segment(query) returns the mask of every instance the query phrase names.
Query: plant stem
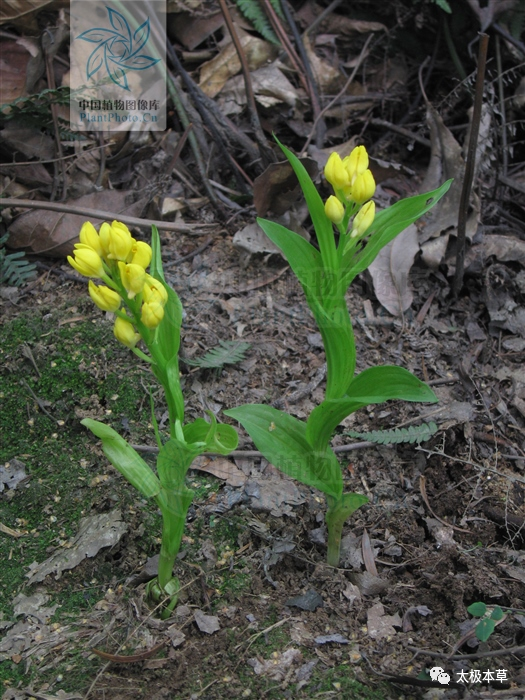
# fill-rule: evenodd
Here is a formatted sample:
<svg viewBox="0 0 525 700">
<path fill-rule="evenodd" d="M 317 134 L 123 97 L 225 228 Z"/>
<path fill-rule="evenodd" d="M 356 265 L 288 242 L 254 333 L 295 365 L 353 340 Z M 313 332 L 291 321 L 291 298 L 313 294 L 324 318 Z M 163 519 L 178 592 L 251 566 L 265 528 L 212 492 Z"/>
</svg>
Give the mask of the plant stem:
<svg viewBox="0 0 525 700">
<path fill-rule="evenodd" d="M 180 498 L 181 494 L 172 493 L 167 495 L 167 505 L 162 509 L 163 523 L 161 545 L 157 578 L 162 591 L 173 577 L 173 569 L 176 558 L 179 551 L 186 519 L 187 511 L 191 502 L 191 496 L 186 500 Z"/>
</svg>

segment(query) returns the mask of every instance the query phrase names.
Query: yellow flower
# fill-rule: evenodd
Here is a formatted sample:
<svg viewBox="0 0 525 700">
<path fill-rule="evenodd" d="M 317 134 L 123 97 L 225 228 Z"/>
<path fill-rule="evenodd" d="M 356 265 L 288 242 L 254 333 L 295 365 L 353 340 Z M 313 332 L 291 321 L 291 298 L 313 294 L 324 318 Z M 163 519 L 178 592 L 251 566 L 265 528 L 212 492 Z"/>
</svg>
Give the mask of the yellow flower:
<svg viewBox="0 0 525 700">
<path fill-rule="evenodd" d="M 118 317 L 115 319 L 114 330 L 114 334 L 118 341 L 131 349 L 134 348 L 137 343 L 140 339 L 140 335 L 136 333 L 132 324 L 124 319 Z"/>
<path fill-rule="evenodd" d="M 162 304 L 157 301 L 142 304 L 141 321 L 147 328 L 152 329 L 156 328 L 160 323 L 164 316 L 164 309 Z"/>
<path fill-rule="evenodd" d="M 131 263 L 127 264 L 125 262 L 119 261 L 118 266 L 122 283 L 128 292 L 128 298 L 133 299 L 135 295 L 142 292 L 146 277 L 145 269 L 139 265 Z"/>
<path fill-rule="evenodd" d="M 146 273 L 146 277 L 143 292 L 143 298 L 146 303 L 150 303 L 155 301 L 160 303 L 164 306 L 168 300 L 168 294 L 163 284 L 150 275 Z"/>
<path fill-rule="evenodd" d="M 108 247 L 109 251 L 108 258 L 126 262 L 131 252 L 134 240 L 131 235 L 127 227 L 122 223 L 117 221 L 113 221 L 108 236 Z"/>
<path fill-rule="evenodd" d="M 343 159 L 343 164 L 348 174 L 351 184 L 357 176 L 362 174 L 369 168 L 369 158 L 365 146 L 358 146 L 353 149 L 349 156 Z"/>
<path fill-rule="evenodd" d="M 74 257 L 70 256 L 67 258 L 70 265 L 82 275 L 87 277 L 100 278 L 104 275 L 104 270 L 102 260 L 98 253 L 91 247 L 85 244 L 75 244 Z"/>
<path fill-rule="evenodd" d="M 350 238 L 354 238 L 363 236 L 372 224 L 375 217 L 375 204 L 372 200 L 363 205 L 357 214 L 354 218 L 352 226 L 352 230 L 350 234 Z"/>
<path fill-rule="evenodd" d="M 327 181 L 337 190 L 347 186 L 351 183 L 348 174 L 338 153 L 332 152 L 329 157 L 324 170 L 324 174 Z"/>
<path fill-rule="evenodd" d="M 368 169 L 361 174 L 356 176 L 351 188 L 351 197 L 357 204 L 361 204 L 372 198 L 375 192 L 376 187 L 374 178 L 370 170 Z"/>
<path fill-rule="evenodd" d="M 98 308 L 104 311 L 115 311 L 120 307 L 121 301 L 120 295 L 116 292 L 108 287 L 95 285 L 93 281 L 89 279 L 88 287 L 89 295 Z"/>
<path fill-rule="evenodd" d="M 89 222 L 85 222 L 82 227 L 79 236 L 80 243 L 88 246 L 92 248 L 98 255 L 102 257 L 103 251 L 99 236 L 96 230 L 93 225 Z"/>
<path fill-rule="evenodd" d="M 140 241 L 134 241 L 131 252 L 132 254 L 132 258 L 131 263 L 139 265 L 145 269 L 149 266 L 152 258 L 152 251 L 151 247 L 147 243 Z"/>
<path fill-rule="evenodd" d="M 99 238 L 103 252 L 103 256 L 107 259 L 109 255 L 109 243 L 111 231 L 111 226 L 105 221 L 101 226 L 99 230 Z"/>
<path fill-rule="evenodd" d="M 345 210 L 341 202 L 335 196 L 331 195 L 327 200 L 325 204 L 325 213 L 328 218 L 335 224 L 340 224 L 344 218 Z"/>
</svg>

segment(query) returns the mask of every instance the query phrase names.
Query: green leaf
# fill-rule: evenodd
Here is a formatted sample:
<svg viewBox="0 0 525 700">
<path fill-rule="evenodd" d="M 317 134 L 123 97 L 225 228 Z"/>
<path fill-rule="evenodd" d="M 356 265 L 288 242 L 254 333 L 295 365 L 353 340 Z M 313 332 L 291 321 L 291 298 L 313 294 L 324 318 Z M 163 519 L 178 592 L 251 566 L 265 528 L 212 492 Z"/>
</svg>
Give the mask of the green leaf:
<svg viewBox="0 0 525 700">
<path fill-rule="evenodd" d="M 210 349 L 203 357 L 195 359 L 184 359 L 185 363 L 191 366 L 195 366 L 201 368 L 217 368 L 221 367 L 225 364 L 234 364 L 240 362 L 244 359 L 246 351 L 251 347 L 251 343 L 232 341 L 225 341 L 219 340 L 219 345 Z"/>
<path fill-rule="evenodd" d="M 326 400 L 314 409 L 308 418 L 306 435 L 310 443 L 317 449 L 328 444 L 335 429 L 343 419 L 360 408 L 370 404 L 381 403 L 393 399 L 400 399 L 408 401 L 429 402 L 438 402 L 437 397 L 427 385 L 405 369 L 400 367 L 387 365 L 368 368 L 355 377 L 349 386 L 344 397 L 340 399 Z"/>
<path fill-rule="evenodd" d="M 330 278 L 336 280 L 338 270 L 336 249 L 332 222 L 326 216 L 323 202 L 316 187 L 301 161 L 274 136 L 277 143 L 289 161 L 298 179 L 303 192 L 316 234 L 321 254 L 324 271 Z M 322 270 L 315 270 L 316 275 Z"/>
<path fill-rule="evenodd" d="M 502 610 L 499 606 L 496 606 L 493 610 L 491 616 L 489 617 L 493 620 L 498 621 L 504 618 L 504 614 Z"/>
<path fill-rule="evenodd" d="M 495 621 L 488 618 L 484 618 L 477 624 L 475 632 L 478 639 L 483 642 L 487 641 L 493 632 L 495 628 Z"/>
<path fill-rule="evenodd" d="M 161 483 L 147 464 L 133 448 L 115 431 L 110 427 L 98 421 L 86 418 L 80 422 L 102 441 L 104 453 L 112 464 L 135 488 L 147 498 L 154 498 L 158 496 L 161 490 Z"/>
<path fill-rule="evenodd" d="M 260 4 L 259 0 L 235 0 L 236 3 L 239 9 L 246 18 L 252 23 L 254 28 L 268 41 L 279 46 L 280 43 L 272 28 L 266 15 Z"/>
<path fill-rule="evenodd" d="M 450 188 L 453 180 L 448 180 L 438 188 L 430 192 L 401 200 L 390 207 L 377 213 L 373 223 L 367 233 L 368 241 L 362 251 L 355 256 L 353 252 L 343 257 L 342 269 L 347 271 L 344 276 L 346 288 L 358 274 L 368 268 L 382 248 L 386 245 L 402 231 L 430 210 Z"/>
<path fill-rule="evenodd" d="M 467 607 L 467 612 L 475 617 L 483 617 L 487 611 L 487 607 L 485 603 L 481 602 L 476 602 Z"/>
<path fill-rule="evenodd" d="M 418 426 L 412 426 L 404 428 L 397 428 L 390 430 L 381 430 L 364 433 L 353 431 L 347 431 L 345 435 L 379 444 L 391 444 L 420 442 L 427 439 L 438 431 L 438 427 L 433 421 L 428 424 L 424 423 Z"/>
<path fill-rule="evenodd" d="M 165 490 L 165 495 L 169 496 L 170 493 L 179 494 L 186 494 L 186 497 L 191 499 L 188 494 L 192 493 L 185 487 L 185 476 L 194 459 L 203 451 L 203 448 L 187 444 L 175 438 L 172 438 L 162 446 L 157 459 L 157 469 L 160 481 Z"/>
<path fill-rule="evenodd" d="M 152 259 L 150 269 L 150 275 L 163 284 L 168 296 L 168 300 L 164 308 L 164 317 L 162 321 L 156 329 L 155 339 L 153 344 L 158 346 L 164 358 L 168 361 L 177 356 L 180 348 L 180 336 L 182 320 L 182 305 L 178 296 L 170 286 L 166 283 L 163 271 L 160 244 L 160 238 L 156 227 L 152 225 Z"/>
<path fill-rule="evenodd" d="M 306 425 L 301 421 L 272 407 L 258 404 L 251 404 L 224 411 L 227 416 L 237 419 L 249 434 L 257 448 L 269 462 L 294 479 L 337 499 L 341 497 L 343 484 L 341 472 L 337 459 L 331 449 L 315 452 L 306 438 Z"/>
<path fill-rule="evenodd" d="M 275 222 L 263 219 L 257 217 L 257 222 L 269 238 L 281 249 L 303 288 L 308 299 L 313 298 L 320 298 L 322 267 L 322 259 L 315 247 L 298 234 Z"/>
<path fill-rule="evenodd" d="M 238 435 L 236 431 L 232 426 L 225 424 L 219 424 L 211 411 L 207 411 L 212 423 L 209 423 L 202 418 L 196 419 L 193 423 L 185 425 L 183 429 L 185 440 L 189 443 L 205 443 L 200 452 L 208 451 L 226 455 L 237 447 L 238 443 Z"/>
</svg>

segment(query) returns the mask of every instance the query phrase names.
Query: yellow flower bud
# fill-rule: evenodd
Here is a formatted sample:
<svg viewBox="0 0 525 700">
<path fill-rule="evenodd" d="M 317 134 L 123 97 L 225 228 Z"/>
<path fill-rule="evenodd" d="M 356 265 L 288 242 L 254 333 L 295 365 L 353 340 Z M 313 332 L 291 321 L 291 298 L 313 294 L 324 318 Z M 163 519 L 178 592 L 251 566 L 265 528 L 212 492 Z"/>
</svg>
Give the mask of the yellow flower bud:
<svg viewBox="0 0 525 700">
<path fill-rule="evenodd" d="M 150 275 L 146 273 L 146 278 L 143 290 L 143 298 L 146 303 L 157 302 L 161 303 L 164 307 L 168 300 L 168 294 L 163 284 Z"/>
<path fill-rule="evenodd" d="M 372 198 L 375 192 L 376 187 L 374 178 L 370 170 L 366 169 L 362 174 L 356 176 L 351 188 L 351 197 L 357 204 L 361 204 Z"/>
<path fill-rule="evenodd" d="M 139 265 L 131 263 L 127 264 L 119 260 L 118 265 L 121 281 L 128 293 L 128 298 L 133 299 L 135 295 L 142 292 L 146 277 L 145 269 Z"/>
<path fill-rule="evenodd" d="M 344 218 L 345 210 L 341 202 L 335 196 L 331 195 L 327 200 L 325 204 L 325 213 L 328 218 L 335 224 L 340 224 Z"/>
<path fill-rule="evenodd" d="M 362 174 L 369 168 L 369 158 L 365 146 L 358 146 L 353 149 L 349 156 L 343 159 L 343 164 L 348 174 L 351 184 L 357 176 Z"/>
<path fill-rule="evenodd" d="M 103 256 L 107 259 L 109 255 L 109 244 L 111 232 L 111 226 L 105 221 L 101 226 L 99 230 L 99 238 L 100 242 L 103 252 Z"/>
<path fill-rule="evenodd" d="M 348 186 L 350 182 L 348 174 L 338 153 L 332 152 L 325 166 L 324 173 L 326 179 L 336 190 Z"/>
<path fill-rule="evenodd" d="M 108 247 L 109 251 L 108 258 L 126 262 L 130 254 L 133 244 L 133 239 L 127 227 L 119 221 L 113 221 L 111 225 L 108 239 Z"/>
<path fill-rule="evenodd" d="M 147 328 L 152 329 L 156 328 L 160 323 L 164 316 L 164 309 L 162 304 L 157 301 L 152 301 L 151 303 L 143 303 L 141 313 L 141 321 Z"/>
<path fill-rule="evenodd" d="M 92 248 L 85 244 L 75 244 L 74 257 L 70 256 L 67 258 L 70 265 L 82 275 L 87 277 L 100 278 L 104 275 L 104 270 L 102 260 L 98 253 Z"/>
<path fill-rule="evenodd" d="M 108 287 L 95 285 L 93 281 L 89 279 L 88 288 L 89 294 L 92 300 L 96 305 L 99 308 L 104 311 L 115 311 L 120 307 L 121 301 L 120 295 L 116 292 Z"/>
<path fill-rule="evenodd" d="M 361 207 L 361 208 L 354 218 L 352 226 L 352 230 L 350 234 L 350 238 L 354 238 L 363 236 L 373 223 L 375 216 L 375 204 L 373 201 L 369 201 Z"/>
<path fill-rule="evenodd" d="M 140 335 L 136 333 L 132 324 L 124 319 L 118 317 L 115 319 L 114 330 L 114 334 L 118 341 L 131 349 L 135 346 L 140 339 Z"/>
<path fill-rule="evenodd" d="M 131 263 L 139 265 L 145 269 L 149 266 L 152 258 L 152 251 L 151 247 L 147 243 L 140 241 L 134 241 L 131 252 L 132 254 L 132 258 Z"/>
<path fill-rule="evenodd" d="M 80 243 L 88 246 L 92 248 L 98 255 L 102 257 L 103 251 L 99 236 L 96 230 L 93 225 L 89 222 L 85 222 L 82 227 L 79 236 Z"/>
</svg>

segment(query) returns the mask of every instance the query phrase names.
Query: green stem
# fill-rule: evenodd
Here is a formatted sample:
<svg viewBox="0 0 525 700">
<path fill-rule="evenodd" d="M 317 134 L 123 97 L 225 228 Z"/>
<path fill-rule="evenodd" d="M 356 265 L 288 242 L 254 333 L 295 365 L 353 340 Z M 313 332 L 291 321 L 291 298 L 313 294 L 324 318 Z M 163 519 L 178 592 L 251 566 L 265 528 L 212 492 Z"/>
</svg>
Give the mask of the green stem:
<svg viewBox="0 0 525 700">
<path fill-rule="evenodd" d="M 180 498 L 180 494 L 168 494 L 167 499 L 168 503 L 162 511 L 163 519 L 163 524 L 158 573 L 158 583 L 162 590 L 165 590 L 166 586 L 173 577 L 173 569 L 180 547 L 186 519 L 187 511 L 191 502 L 191 498 L 186 502 Z"/>
<path fill-rule="evenodd" d="M 367 498 L 360 494 L 348 492 L 343 494 L 337 499 L 327 495 L 327 500 L 328 508 L 325 517 L 328 530 L 328 540 L 327 563 L 332 566 L 339 567 L 342 531 L 345 521 L 362 505 L 368 502 Z"/>
</svg>

